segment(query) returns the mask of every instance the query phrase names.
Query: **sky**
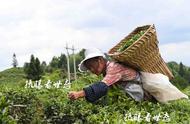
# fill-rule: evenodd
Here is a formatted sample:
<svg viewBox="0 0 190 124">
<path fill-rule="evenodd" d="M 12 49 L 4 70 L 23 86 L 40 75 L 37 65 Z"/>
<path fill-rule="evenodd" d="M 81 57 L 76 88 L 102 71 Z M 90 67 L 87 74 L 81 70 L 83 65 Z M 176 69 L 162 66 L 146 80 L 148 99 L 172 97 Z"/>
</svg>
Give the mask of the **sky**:
<svg viewBox="0 0 190 124">
<path fill-rule="evenodd" d="M 155 24 L 159 45 L 160 53 L 166 62 L 172 61 L 181 62 L 190 67 L 190 9 L 190 0 L 161 0 L 157 1 L 149 0 L 74 0 L 0 0 L 0 71 L 12 67 L 12 57 L 14 52 L 16 54 L 19 66 L 23 66 L 24 62 L 29 62 L 32 53 L 42 61 L 46 61 L 47 63 L 51 60 L 53 56 L 58 56 L 62 53 L 66 53 L 65 46 L 67 42 L 70 48 L 73 44 L 78 51 L 83 48 L 95 47 L 100 49 L 104 52 L 108 52 L 113 47 L 122 39 L 138 26 L 149 24 Z"/>
</svg>

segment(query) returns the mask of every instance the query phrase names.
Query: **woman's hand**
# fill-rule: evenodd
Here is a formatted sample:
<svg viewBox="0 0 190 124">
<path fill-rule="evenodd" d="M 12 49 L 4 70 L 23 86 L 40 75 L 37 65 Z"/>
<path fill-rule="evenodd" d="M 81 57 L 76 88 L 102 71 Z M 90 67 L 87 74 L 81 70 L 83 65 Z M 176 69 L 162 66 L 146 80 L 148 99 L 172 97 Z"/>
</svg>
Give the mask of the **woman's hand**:
<svg viewBox="0 0 190 124">
<path fill-rule="evenodd" d="M 85 96 L 85 92 L 83 90 L 81 91 L 73 91 L 69 92 L 68 97 L 70 98 L 68 99 L 75 100 L 77 99 Z"/>
</svg>

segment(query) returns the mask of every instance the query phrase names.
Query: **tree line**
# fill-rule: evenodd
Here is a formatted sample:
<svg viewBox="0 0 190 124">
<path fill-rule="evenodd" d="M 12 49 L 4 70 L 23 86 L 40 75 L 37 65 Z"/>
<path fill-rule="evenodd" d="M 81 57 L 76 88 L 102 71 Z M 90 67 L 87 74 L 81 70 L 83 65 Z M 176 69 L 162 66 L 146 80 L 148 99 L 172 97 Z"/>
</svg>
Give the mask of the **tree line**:
<svg viewBox="0 0 190 124">
<path fill-rule="evenodd" d="M 48 65 L 45 61 L 41 62 L 40 61 L 38 58 L 33 55 L 31 55 L 30 60 L 30 62 L 25 62 L 24 67 L 24 71 L 26 75 L 26 78 L 29 79 L 33 80 L 37 80 L 41 79 L 42 76 L 46 73 L 51 73 L 55 70 L 59 69 L 64 73 L 66 73 L 67 69 L 67 56 L 64 54 L 59 55 L 61 56 L 54 56 L 51 61 L 50 61 Z M 74 68 L 73 63 L 73 57 L 75 57 L 76 64 L 77 66 L 80 62 L 80 61 L 84 59 L 84 49 L 81 50 L 81 51 L 76 54 L 71 54 L 69 57 L 70 72 L 72 73 L 74 72 L 73 69 Z"/>
<path fill-rule="evenodd" d="M 55 70 L 59 69 L 64 73 L 68 72 L 67 71 L 67 56 L 64 54 L 59 55 L 61 56 L 54 56 L 50 62 L 48 64 L 44 61 L 40 62 L 40 60 L 36 57 L 33 55 L 31 55 L 30 60 L 30 62 L 25 62 L 24 66 L 24 70 L 27 79 L 38 80 L 46 73 L 51 73 Z M 175 79 L 171 80 L 177 87 L 184 88 L 189 85 L 190 85 L 190 68 L 186 66 L 181 62 L 179 64 L 175 62 L 168 62 L 167 64 L 174 76 L 174 78 Z M 72 73 L 74 72 L 73 68 L 73 57 L 75 57 L 76 63 L 76 67 L 80 62 L 80 61 L 84 59 L 84 49 L 83 49 L 76 54 L 75 55 L 71 54 L 69 57 L 70 72 Z M 18 66 L 18 62 L 16 59 L 16 54 L 13 54 L 13 64 L 12 62 L 13 67 L 17 67 Z"/>
<path fill-rule="evenodd" d="M 190 67 L 185 66 L 181 61 L 179 64 L 175 62 L 170 62 L 166 65 L 168 65 L 174 76 L 174 79 L 171 80 L 173 84 L 174 84 L 179 88 L 186 88 L 189 84 L 190 86 Z"/>
</svg>

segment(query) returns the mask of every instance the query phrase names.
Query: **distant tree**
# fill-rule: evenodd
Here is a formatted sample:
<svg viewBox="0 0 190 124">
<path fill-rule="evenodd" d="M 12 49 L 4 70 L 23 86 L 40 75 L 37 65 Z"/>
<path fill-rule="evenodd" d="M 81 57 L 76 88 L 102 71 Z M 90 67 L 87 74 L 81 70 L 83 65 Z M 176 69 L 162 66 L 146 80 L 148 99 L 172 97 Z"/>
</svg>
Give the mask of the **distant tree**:
<svg viewBox="0 0 190 124">
<path fill-rule="evenodd" d="M 55 56 L 54 56 L 51 61 L 50 64 L 50 65 L 52 68 L 56 68 L 57 69 L 58 68 L 59 58 Z"/>
<path fill-rule="evenodd" d="M 60 58 L 59 56 L 58 68 L 66 69 L 67 67 L 67 59 L 65 54 L 61 54 Z"/>
<path fill-rule="evenodd" d="M 178 76 L 174 77 L 174 79 L 172 81 L 172 83 L 180 89 L 183 89 L 187 87 L 188 85 L 189 87 L 189 85 L 188 81 L 184 79 L 184 78 L 180 76 Z"/>
<path fill-rule="evenodd" d="M 45 67 L 47 66 L 46 62 L 44 61 L 42 61 L 41 65 Z"/>
<path fill-rule="evenodd" d="M 29 73 L 28 75 L 29 69 L 29 67 L 30 63 L 25 62 L 24 65 L 24 71 L 26 75 L 26 78 L 29 79 Z"/>
<path fill-rule="evenodd" d="M 64 54 L 62 54 L 58 57 L 54 56 L 47 67 L 46 71 L 51 73 L 53 70 L 57 69 L 61 69 L 65 71 L 67 71 L 67 56 Z M 85 49 L 82 49 L 80 52 L 75 54 L 76 55 L 71 54 L 69 57 L 70 72 L 73 73 L 73 67 L 74 69 L 73 62 L 73 57 L 75 57 L 76 65 L 76 66 L 85 58 L 84 51 L 85 53 Z"/>
<path fill-rule="evenodd" d="M 50 73 L 54 72 L 53 71 L 53 68 L 49 65 L 48 65 L 45 70 L 45 72 Z"/>
<path fill-rule="evenodd" d="M 13 63 L 12 64 L 15 69 L 18 65 L 18 62 L 16 58 L 16 54 L 14 52 L 13 57 Z"/>
<path fill-rule="evenodd" d="M 186 79 L 190 84 L 190 72 L 189 71 L 185 71 L 187 72 L 184 74 L 184 79 Z"/>
<path fill-rule="evenodd" d="M 180 62 L 179 69 L 179 74 L 182 78 L 183 77 L 185 73 L 184 66 L 182 63 L 183 62 Z"/>
<path fill-rule="evenodd" d="M 47 65 L 45 61 L 44 60 L 41 64 L 41 66 L 43 73 L 44 74 L 47 68 Z"/>
<path fill-rule="evenodd" d="M 79 57 L 80 55 L 83 60 L 85 57 L 85 49 L 82 49 L 79 53 Z"/>
<path fill-rule="evenodd" d="M 35 66 L 36 70 L 35 79 L 38 80 L 41 78 L 43 72 L 40 62 L 38 58 L 36 58 L 35 61 Z"/>
<path fill-rule="evenodd" d="M 24 66 L 24 72 L 26 73 L 27 77 L 27 79 L 35 80 L 39 80 L 41 77 L 43 73 L 43 70 L 40 63 L 39 59 L 34 57 L 34 55 L 31 55 L 30 63 L 25 63 Z"/>
<path fill-rule="evenodd" d="M 58 57 L 54 56 L 50 62 L 49 65 L 48 70 L 55 69 L 59 69 L 57 68 L 65 70 L 67 69 L 67 59 L 65 54 L 62 54 Z"/>
</svg>

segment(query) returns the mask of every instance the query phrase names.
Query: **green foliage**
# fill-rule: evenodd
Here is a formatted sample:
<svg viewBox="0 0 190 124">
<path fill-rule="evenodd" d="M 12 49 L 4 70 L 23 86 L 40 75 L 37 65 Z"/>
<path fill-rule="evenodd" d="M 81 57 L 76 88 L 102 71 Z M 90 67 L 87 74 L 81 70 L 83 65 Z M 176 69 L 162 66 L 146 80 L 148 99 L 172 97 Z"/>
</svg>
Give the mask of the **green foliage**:
<svg viewBox="0 0 190 124">
<path fill-rule="evenodd" d="M 39 90 L 35 89 L 25 89 L 24 86 L 16 88 L 13 86 L 5 88 L 6 87 L 0 88 L 1 99 L 0 102 L 0 110 L 4 110 L 4 114 L 0 116 L 0 121 L 3 123 L 19 123 L 23 124 L 44 123 L 54 123 L 52 124 L 70 123 L 83 124 L 81 123 L 98 124 L 100 123 L 109 124 L 111 123 L 116 124 L 120 123 L 121 124 L 125 123 L 130 124 L 134 124 L 138 123 L 147 124 L 148 122 L 144 119 L 140 122 L 127 120 L 127 115 L 132 114 L 133 116 L 141 112 L 141 118 L 146 117 L 149 112 L 153 117 L 154 115 L 163 114 L 167 112 L 171 120 L 168 122 L 172 124 L 177 123 L 190 123 L 190 117 L 189 119 L 190 109 L 190 101 L 183 99 L 175 101 L 172 101 L 166 104 L 155 103 L 147 102 L 149 101 L 137 102 L 130 98 L 118 85 L 113 85 L 109 90 L 108 94 L 93 104 L 89 103 L 83 98 L 79 100 L 75 101 L 70 101 L 67 97 L 68 92 L 71 91 L 81 90 L 84 87 L 94 82 L 102 79 L 102 76 L 98 77 L 91 74 L 86 73 L 80 75 L 79 79 L 73 82 L 72 81 L 71 89 L 66 89 L 62 88 L 58 89 L 43 89 Z M 50 75 L 45 75 L 44 81 L 48 78 L 56 80 L 59 78 L 60 70 L 53 72 L 54 76 Z M 151 118 L 149 123 L 165 123 L 165 122 L 161 120 L 157 122 L 152 118 Z M 190 87 L 187 87 L 184 91 L 190 97 Z"/>
<path fill-rule="evenodd" d="M 62 54 L 58 57 L 54 56 L 51 61 L 49 65 L 50 65 L 50 67 L 57 69 L 59 68 L 62 69 L 64 68 L 65 70 L 67 66 L 67 59 L 65 54 Z"/>
<path fill-rule="evenodd" d="M 66 76 L 66 72 L 65 74 L 61 69 L 56 69 L 58 70 L 54 70 L 50 73 L 45 73 L 44 77 L 43 75 L 42 78 L 44 80 L 52 80 L 57 81 L 61 79 L 65 79 L 67 75 Z"/>
<path fill-rule="evenodd" d="M 50 62 L 48 67 L 47 68 L 46 72 L 52 72 L 54 70 L 58 69 L 62 69 L 63 71 L 67 71 L 67 58 L 65 54 L 61 54 L 61 55 L 57 57 L 55 55 Z M 74 71 L 73 67 L 74 68 L 73 64 L 74 58 L 75 57 L 76 66 L 79 64 L 82 59 L 84 59 L 84 49 L 80 50 L 82 51 L 78 51 L 80 52 L 75 54 L 76 55 L 71 54 L 69 57 L 70 70 L 72 74 Z"/>
<path fill-rule="evenodd" d="M 8 107 L 10 101 L 6 99 L 7 98 L 0 93 L 0 122 L 1 124 L 5 124 L 9 123 L 10 124 L 15 124 L 15 122 L 13 118 L 11 118 L 13 117 L 9 115 L 8 111 L 9 107 L 8 109 L 9 105 Z"/>
<path fill-rule="evenodd" d="M 54 56 L 51 61 L 50 64 L 51 67 L 54 68 L 58 68 L 59 58 Z"/>
<path fill-rule="evenodd" d="M 174 62 L 168 62 L 167 65 L 171 71 L 174 76 L 174 77 L 180 75 L 178 74 L 179 68 L 179 67 L 178 63 Z"/>
<path fill-rule="evenodd" d="M 35 80 L 39 80 L 41 77 L 43 73 L 43 70 L 41 69 L 43 69 L 38 58 L 35 58 L 32 54 L 31 56 L 30 63 L 25 63 L 24 67 L 24 71 L 26 74 L 26 78 L 28 79 Z"/>
<path fill-rule="evenodd" d="M 80 57 L 84 59 L 85 57 L 85 49 L 83 49 L 79 52 L 79 56 L 82 56 Z"/>
<path fill-rule="evenodd" d="M 190 85 L 190 70 L 186 71 L 184 75 L 184 79 L 186 79 L 189 83 Z"/>
<path fill-rule="evenodd" d="M 178 100 L 170 102 L 166 104 L 154 103 L 146 101 L 140 102 L 136 102 L 131 98 L 117 85 L 113 85 L 109 90 L 108 94 L 93 104 L 89 103 L 83 98 L 79 99 L 81 100 L 73 101 L 69 100 L 67 96 L 69 91 L 77 91 L 93 83 L 102 79 L 102 76 L 96 77 L 98 76 L 92 74 L 86 73 L 78 73 L 78 79 L 72 82 L 71 89 L 60 88 L 58 89 L 54 88 L 50 89 L 24 89 L 25 79 L 23 68 L 11 68 L 0 73 L 0 123 L 5 124 L 12 124 L 16 123 L 21 124 L 45 124 L 49 123 L 56 124 L 73 123 L 80 124 L 84 123 L 93 124 L 97 124 L 101 123 L 106 124 L 139 124 L 156 123 L 163 124 L 167 122 L 160 119 L 158 123 L 152 117 L 148 123 L 145 119 L 148 113 L 153 116 L 160 114 L 162 115 L 167 112 L 171 120 L 167 123 L 172 124 L 185 123 L 190 123 L 190 101 L 185 99 Z M 61 80 L 64 83 L 65 73 L 60 69 L 55 69 L 50 73 L 46 73 L 42 78 L 42 82 L 49 80 L 53 81 Z M 178 87 L 186 94 L 190 97 L 190 87 L 188 84 L 186 79 L 182 77 L 177 73 L 177 75 L 173 81 L 174 84 Z M 141 122 L 133 121 L 128 120 L 128 115 L 132 114 L 133 117 L 138 114 L 139 112 L 142 118 Z M 180 65 L 172 63 L 171 69 L 178 72 Z M 185 73 L 190 70 L 184 65 Z"/>
<path fill-rule="evenodd" d="M 58 68 L 66 69 L 67 67 L 67 59 L 65 54 L 61 54 L 60 58 L 59 56 Z"/>
<path fill-rule="evenodd" d="M 125 95 L 125 94 L 115 87 L 115 88 L 111 89 L 107 96 L 101 99 L 95 104 L 88 103 L 83 99 L 76 101 L 70 101 L 67 97 L 67 92 L 60 90 L 29 90 L 9 91 L 3 92 L 3 95 L 7 97 L 10 102 L 6 103 L 8 107 L 7 114 L 3 117 L 7 118 L 11 117 L 16 123 L 112 123 L 117 124 L 119 120 L 121 124 L 122 123 L 138 123 L 134 121 L 130 121 L 124 120 L 128 117 L 126 115 L 130 113 L 134 115 L 141 112 L 141 116 L 146 117 L 147 113 L 149 113 L 152 115 L 162 114 L 166 112 L 169 114 L 171 120 L 170 122 L 171 124 L 176 123 L 190 123 L 189 117 L 190 111 L 190 103 L 186 100 L 180 100 L 171 102 L 167 104 L 162 104 L 156 103 L 158 104 L 147 102 L 136 102 L 130 98 Z M 142 120 L 142 123 L 147 124 L 146 120 Z M 156 123 L 152 118 L 150 123 Z M 5 121 L 5 119 L 1 119 L 1 121 Z"/>
<path fill-rule="evenodd" d="M 185 72 L 184 69 L 184 64 L 183 66 L 182 62 L 180 62 L 179 67 L 179 74 L 182 78 L 183 77 Z"/>
<path fill-rule="evenodd" d="M 126 49 L 136 41 L 146 32 L 143 30 L 142 30 L 132 36 L 131 38 L 126 41 L 125 40 L 125 44 L 121 46 L 118 50 L 118 52 L 121 52 L 125 50 Z"/>
<path fill-rule="evenodd" d="M 47 69 L 47 65 L 45 61 L 44 60 L 41 64 L 41 69 L 42 67 L 43 74 L 45 74 L 45 70 Z"/>
<path fill-rule="evenodd" d="M 34 76 L 35 76 L 34 80 L 39 80 L 40 79 L 43 72 L 40 62 L 38 58 L 36 58 L 35 62 L 36 72 Z"/>
<path fill-rule="evenodd" d="M 80 54 L 79 52 L 79 54 L 71 55 L 69 59 L 70 59 L 70 69 L 71 73 L 74 73 L 74 63 L 73 65 L 74 61 L 74 56 L 75 58 L 76 66 L 76 70 L 80 62 L 84 59 Z"/>
<path fill-rule="evenodd" d="M 25 81 L 24 76 L 25 78 L 25 74 L 23 68 L 18 67 L 16 68 L 11 68 L 4 71 L 0 72 L 0 87 L 3 87 L 3 85 L 8 86 L 6 87 L 13 86 L 18 86 L 23 85 Z"/>
<path fill-rule="evenodd" d="M 177 87 L 181 89 L 183 89 L 190 85 L 187 80 L 186 81 L 183 77 L 179 76 L 178 76 L 174 77 L 174 78 L 171 82 Z"/>
<path fill-rule="evenodd" d="M 178 64 L 175 62 L 171 62 L 167 63 L 167 64 L 174 76 L 174 77 L 175 78 L 170 81 L 179 88 L 185 89 L 183 88 L 186 88 L 189 84 L 190 86 L 190 68 L 182 64 L 182 62 L 179 64 Z"/>
</svg>

